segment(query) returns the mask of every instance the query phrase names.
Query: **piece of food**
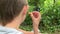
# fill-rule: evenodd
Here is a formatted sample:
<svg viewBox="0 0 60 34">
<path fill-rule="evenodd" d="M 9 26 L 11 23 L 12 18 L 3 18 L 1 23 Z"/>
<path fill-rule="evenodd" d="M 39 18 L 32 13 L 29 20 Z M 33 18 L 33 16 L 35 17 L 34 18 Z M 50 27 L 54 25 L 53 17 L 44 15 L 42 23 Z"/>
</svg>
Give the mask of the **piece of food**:
<svg viewBox="0 0 60 34">
<path fill-rule="evenodd" d="M 36 12 L 34 12 L 33 15 L 35 18 L 38 18 L 38 13 Z"/>
</svg>

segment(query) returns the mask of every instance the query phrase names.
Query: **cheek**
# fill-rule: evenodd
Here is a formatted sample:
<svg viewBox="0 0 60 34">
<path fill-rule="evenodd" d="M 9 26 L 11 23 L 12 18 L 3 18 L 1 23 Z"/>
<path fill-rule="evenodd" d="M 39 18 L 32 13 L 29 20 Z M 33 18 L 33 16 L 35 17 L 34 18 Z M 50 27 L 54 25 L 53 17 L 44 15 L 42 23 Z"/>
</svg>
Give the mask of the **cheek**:
<svg viewBox="0 0 60 34">
<path fill-rule="evenodd" d="M 23 23 L 26 17 L 25 15 L 22 19 L 22 21 Z"/>
<path fill-rule="evenodd" d="M 23 12 L 22 15 L 22 17 L 26 15 L 26 12 Z"/>
<path fill-rule="evenodd" d="M 21 20 L 20 21 L 21 23 L 24 22 L 24 21 L 26 17 L 27 16 L 24 16 L 20 18 Z"/>
<path fill-rule="evenodd" d="M 24 10 L 23 15 L 26 15 L 27 13 L 27 11 L 25 11 Z"/>
<path fill-rule="evenodd" d="M 24 14 L 24 16 L 22 18 L 24 21 L 26 17 L 26 14 Z"/>
</svg>

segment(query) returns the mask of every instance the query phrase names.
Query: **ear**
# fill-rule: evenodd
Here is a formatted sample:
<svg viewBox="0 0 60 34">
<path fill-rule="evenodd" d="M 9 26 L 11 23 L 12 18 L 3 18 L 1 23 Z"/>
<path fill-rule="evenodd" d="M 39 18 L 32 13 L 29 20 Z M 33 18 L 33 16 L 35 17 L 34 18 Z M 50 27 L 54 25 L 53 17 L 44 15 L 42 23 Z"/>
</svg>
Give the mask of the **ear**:
<svg viewBox="0 0 60 34">
<path fill-rule="evenodd" d="M 26 14 L 28 9 L 28 6 L 26 4 L 23 8 L 23 14 Z"/>
</svg>

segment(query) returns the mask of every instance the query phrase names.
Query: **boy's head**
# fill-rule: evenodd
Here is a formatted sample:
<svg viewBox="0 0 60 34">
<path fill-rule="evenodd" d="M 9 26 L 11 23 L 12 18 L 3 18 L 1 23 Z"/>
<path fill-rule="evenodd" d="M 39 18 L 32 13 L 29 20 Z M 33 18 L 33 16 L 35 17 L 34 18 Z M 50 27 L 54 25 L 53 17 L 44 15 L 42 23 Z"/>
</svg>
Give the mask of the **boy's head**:
<svg viewBox="0 0 60 34">
<path fill-rule="evenodd" d="M 27 6 L 27 1 L 25 0 L 0 0 L 0 24 L 5 25 L 13 21 L 16 17 L 21 17 L 18 19 L 22 19 L 23 22 L 24 20 L 25 19 L 28 7 Z"/>
</svg>

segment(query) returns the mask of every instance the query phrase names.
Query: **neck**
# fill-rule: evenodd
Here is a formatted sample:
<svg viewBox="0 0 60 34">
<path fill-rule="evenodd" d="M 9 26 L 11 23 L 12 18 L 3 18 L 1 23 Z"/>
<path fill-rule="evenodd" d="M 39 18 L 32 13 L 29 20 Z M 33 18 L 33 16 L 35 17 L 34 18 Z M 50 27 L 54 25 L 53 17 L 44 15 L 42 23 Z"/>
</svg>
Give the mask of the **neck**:
<svg viewBox="0 0 60 34">
<path fill-rule="evenodd" d="M 5 27 L 14 28 L 16 29 L 19 28 L 20 24 L 20 22 L 18 18 L 15 19 L 10 23 L 5 26 Z"/>
<path fill-rule="evenodd" d="M 19 28 L 20 25 L 16 24 L 18 23 L 11 23 L 9 24 L 8 24 L 4 27 L 15 28 L 15 29 Z"/>
<path fill-rule="evenodd" d="M 21 23 L 21 20 L 19 15 L 18 17 L 14 17 L 16 18 L 12 20 L 14 21 L 12 21 L 5 26 L 6 27 L 18 29 Z"/>
</svg>

